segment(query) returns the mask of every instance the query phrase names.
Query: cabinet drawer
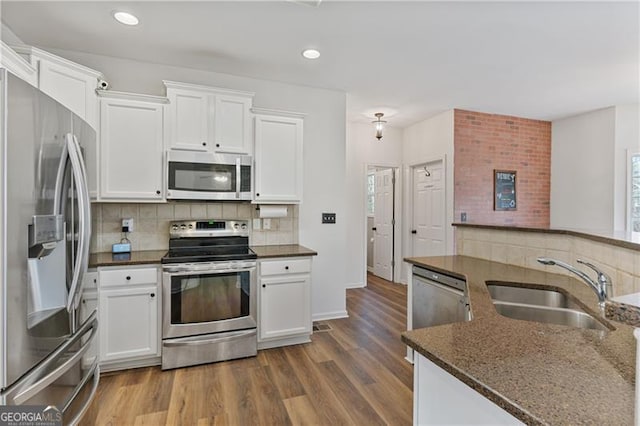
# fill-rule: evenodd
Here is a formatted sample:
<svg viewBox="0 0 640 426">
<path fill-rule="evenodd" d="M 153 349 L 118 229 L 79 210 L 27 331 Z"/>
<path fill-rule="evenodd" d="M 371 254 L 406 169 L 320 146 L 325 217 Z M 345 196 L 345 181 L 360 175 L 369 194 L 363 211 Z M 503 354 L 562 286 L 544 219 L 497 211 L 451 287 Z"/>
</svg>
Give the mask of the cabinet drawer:
<svg viewBox="0 0 640 426">
<path fill-rule="evenodd" d="M 311 270 L 311 258 L 291 258 L 293 259 L 288 259 L 269 261 L 261 261 L 260 274 L 261 276 L 294 274 L 301 273 L 309 273 Z"/>
<path fill-rule="evenodd" d="M 115 286 L 157 283 L 158 279 L 157 268 L 145 268 L 141 269 L 128 269 L 106 270 L 99 271 L 99 282 L 101 287 L 110 286 Z"/>
</svg>

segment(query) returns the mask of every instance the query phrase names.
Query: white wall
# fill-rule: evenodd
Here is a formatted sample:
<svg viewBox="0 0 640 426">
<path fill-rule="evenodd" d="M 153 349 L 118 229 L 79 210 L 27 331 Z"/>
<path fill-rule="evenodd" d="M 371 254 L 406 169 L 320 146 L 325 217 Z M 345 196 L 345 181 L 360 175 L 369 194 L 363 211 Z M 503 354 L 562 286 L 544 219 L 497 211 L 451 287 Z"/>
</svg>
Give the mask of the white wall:
<svg viewBox="0 0 640 426">
<path fill-rule="evenodd" d="M 627 230 L 629 207 L 627 203 L 629 187 L 628 176 L 629 161 L 628 154 L 640 153 L 640 106 L 636 104 L 632 105 L 616 106 L 615 111 L 615 133 L 614 168 L 614 230 Z"/>
<path fill-rule="evenodd" d="M 299 209 L 299 240 L 301 244 L 317 251 L 319 255 L 313 260 L 312 292 L 312 310 L 314 319 L 346 316 L 345 275 L 347 262 L 346 235 L 347 214 L 345 180 L 346 95 L 342 92 L 298 86 L 270 81 L 172 66 L 153 64 L 76 52 L 48 49 L 53 53 L 102 72 L 114 90 L 159 95 L 165 95 L 163 79 L 215 86 L 255 92 L 254 105 L 260 107 L 302 112 L 307 114 L 304 124 L 304 200 Z M 321 225 L 321 212 L 336 212 L 338 222 L 333 225 Z"/>
<path fill-rule="evenodd" d="M 2 21 L 0 27 L 0 37 L 5 44 L 9 45 L 21 45 L 25 43 Z"/>
<path fill-rule="evenodd" d="M 346 282 L 348 287 L 363 287 L 366 283 L 366 267 L 365 263 L 366 249 L 366 225 L 365 214 L 366 192 L 366 169 L 367 165 L 377 166 L 402 167 L 402 130 L 387 126 L 384 130 L 383 137 L 379 142 L 375 137 L 373 125 L 358 123 L 349 123 L 347 127 L 347 144 L 346 148 L 347 168 L 346 182 L 347 204 L 347 275 Z M 400 238 L 396 238 L 396 253 L 400 254 L 401 249 Z M 397 206 L 401 207 L 401 191 L 396 194 L 398 198 Z M 401 176 L 396 176 L 396 181 L 401 182 Z M 400 219 L 398 214 L 396 221 Z"/>
<path fill-rule="evenodd" d="M 453 163 L 454 149 L 454 110 L 449 110 L 406 128 L 403 135 L 404 144 L 403 149 L 403 162 L 405 166 L 405 181 L 404 199 L 409 201 L 411 188 L 409 182 L 410 166 L 445 157 L 446 181 L 446 209 L 447 213 L 446 220 L 447 225 L 446 238 L 446 254 L 454 254 L 454 229 L 451 225 L 454 221 L 453 193 L 454 189 Z M 409 235 L 409 226 L 411 226 L 411 211 L 405 201 L 405 214 L 403 226 L 403 235 Z M 407 237 L 403 245 L 403 254 L 406 258 L 412 255 L 411 240 Z M 402 277 L 405 281 L 407 270 L 404 269 Z M 406 268 L 404 262 L 402 268 Z"/>
<path fill-rule="evenodd" d="M 551 228 L 566 228 L 600 230 L 612 230 L 614 225 L 614 180 L 615 108 L 611 107 L 551 122 L 552 124 L 551 165 L 550 222 Z"/>
</svg>

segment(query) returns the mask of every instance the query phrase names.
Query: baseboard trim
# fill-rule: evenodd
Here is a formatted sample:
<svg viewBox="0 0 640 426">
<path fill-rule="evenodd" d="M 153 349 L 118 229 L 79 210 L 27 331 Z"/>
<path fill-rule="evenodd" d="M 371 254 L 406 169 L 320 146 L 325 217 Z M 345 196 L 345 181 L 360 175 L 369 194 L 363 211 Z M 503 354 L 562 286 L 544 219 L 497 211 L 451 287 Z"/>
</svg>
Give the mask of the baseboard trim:
<svg viewBox="0 0 640 426">
<path fill-rule="evenodd" d="M 161 365 L 161 357 L 152 357 L 143 359 L 120 361 L 114 361 L 100 364 L 101 373 L 105 373 L 115 371 L 137 368 Z"/>
<path fill-rule="evenodd" d="M 345 289 L 363 288 L 367 286 L 363 283 L 353 283 L 351 284 L 347 284 L 345 285 Z"/>
<path fill-rule="evenodd" d="M 312 315 L 312 320 L 315 321 L 329 320 L 333 319 L 348 318 L 349 316 L 346 310 L 342 310 L 344 311 L 338 311 L 322 313 Z"/>
</svg>

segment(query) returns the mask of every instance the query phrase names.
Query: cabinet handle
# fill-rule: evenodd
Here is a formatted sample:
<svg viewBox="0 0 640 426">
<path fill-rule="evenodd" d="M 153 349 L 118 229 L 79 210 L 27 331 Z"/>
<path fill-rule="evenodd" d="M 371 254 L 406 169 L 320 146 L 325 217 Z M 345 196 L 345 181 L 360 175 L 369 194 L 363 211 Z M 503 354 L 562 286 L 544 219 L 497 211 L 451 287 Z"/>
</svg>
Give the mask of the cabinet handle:
<svg viewBox="0 0 640 426">
<path fill-rule="evenodd" d="M 266 288 L 266 284 L 262 284 L 262 287 L 265 288 Z"/>
<path fill-rule="evenodd" d="M 155 293 L 150 293 L 150 297 L 153 298 L 155 297 Z"/>
<path fill-rule="evenodd" d="M 161 193 L 160 189 L 159 191 L 158 189 L 156 192 L 157 195 L 160 195 Z"/>
<path fill-rule="evenodd" d="M 285 270 L 289 270 L 289 266 L 285 266 Z"/>
<path fill-rule="evenodd" d="M 132 279 L 131 278 L 130 276 L 126 276 L 126 280 L 128 281 Z"/>
<path fill-rule="evenodd" d="M 202 146 L 206 146 L 208 144 L 206 142 L 202 142 Z"/>
<path fill-rule="evenodd" d="M 219 149 L 220 145 L 221 144 L 216 144 L 216 148 L 217 146 Z"/>
<path fill-rule="evenodd" d="M 411 230 L 411 234 L 417 234 L 417 230 Z"/>
</svg>

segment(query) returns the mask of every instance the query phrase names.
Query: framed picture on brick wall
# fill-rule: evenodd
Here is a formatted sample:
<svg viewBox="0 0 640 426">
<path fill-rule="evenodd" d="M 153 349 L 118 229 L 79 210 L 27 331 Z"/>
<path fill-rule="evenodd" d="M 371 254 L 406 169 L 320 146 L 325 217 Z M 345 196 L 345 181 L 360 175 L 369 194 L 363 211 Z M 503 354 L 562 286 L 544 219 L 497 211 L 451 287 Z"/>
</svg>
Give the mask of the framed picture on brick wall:
<svg viewBox="0 0 640 426">
<path fill-rule="evenodd" d="M 500 170 L 494 170 L 494 210 L 499 211 L 513 211 L 517 210 L 516 183 L 516 171 Z"/>
</svg>

